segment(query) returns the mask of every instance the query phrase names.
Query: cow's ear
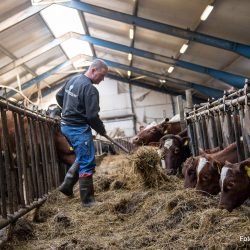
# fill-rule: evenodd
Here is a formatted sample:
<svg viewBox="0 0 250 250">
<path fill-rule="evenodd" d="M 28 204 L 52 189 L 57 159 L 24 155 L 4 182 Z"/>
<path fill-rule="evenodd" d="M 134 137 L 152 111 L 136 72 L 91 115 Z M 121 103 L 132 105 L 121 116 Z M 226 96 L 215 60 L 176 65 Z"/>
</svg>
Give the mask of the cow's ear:
<svg viewBox="0 0 250 250">
<path fill-rule="evenodd" d="M 223 166 L 223 163 L 219 162 L 220 161 L 213 160 L 212 165 L 214 169 L 218 171 L 219 175 L 221 172 L 221 170 Z"/>
<path fill-rule="evenodd" d="M 185 137 L 182 139 L 183 145 L 184 146 L 188 146 L 190 139 L 189 137 Z"/>
<path fill-rule="evenodd" d="M 250 177 L 250 161 L 245 161 L 241 163 L 240 168 L 241 171 L 246 171 L 248 176 Z"/>
</svg>

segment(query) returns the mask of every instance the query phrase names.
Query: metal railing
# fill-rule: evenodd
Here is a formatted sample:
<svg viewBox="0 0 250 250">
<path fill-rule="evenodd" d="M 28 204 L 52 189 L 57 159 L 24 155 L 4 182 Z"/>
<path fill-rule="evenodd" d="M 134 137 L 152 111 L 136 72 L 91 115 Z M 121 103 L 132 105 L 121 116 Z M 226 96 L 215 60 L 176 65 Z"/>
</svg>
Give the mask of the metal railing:
<svg viewBox="0 0 250 250">
<path fill-rule="evenodd" d="M 234 142 L 236 142 L 237 148 L 238 161 L 248 158 L 250 155 L 250 104 L 249 83 L 247 80 L 244 88 L 231 94 L 224 94 L 223 98 L 217 100 L 209 103 L 201 107 L 194 107 L 194 110 L 186 114 L 186 119 L 189 137 L 191 141 L 190 145 L 194 156 L 199 154 L 199 148 L 208 149 L 218 147 L 222 149 Z M 240 143 L 242 139 L 244 143 Z"/>
<path fill-rule="evenodd" d="M 31 110 L 20 107 L 9 102 L 4 99 L 0 99 L 0 118 L 1 116 L 0 127 L 1 132 L 0 139 L 1 152 L 0 155 L 0 229 L 11 223 L 32 209 L 41 205 L 46 199 L 48 192 L 56 188 L 59 184 L 59 167 L 55 145 L 54 136 L 57 125 L 54 120 Z"/>
</svg>

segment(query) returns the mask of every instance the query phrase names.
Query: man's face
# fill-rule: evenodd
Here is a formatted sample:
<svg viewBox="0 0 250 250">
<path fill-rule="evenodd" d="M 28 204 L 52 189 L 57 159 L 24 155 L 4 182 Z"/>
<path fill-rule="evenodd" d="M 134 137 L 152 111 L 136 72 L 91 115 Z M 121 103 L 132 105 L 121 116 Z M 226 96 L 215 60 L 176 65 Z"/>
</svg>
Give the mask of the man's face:
<svg viewBox="0 0 250 250">
<path fill-rule="evenodd" d="M 99 69 L 93 68 L 92 71 L 92 77 L 91 81 L 92 80 L 94 84 L 99 84 L 102 80 L 103 82 L 104 78 L 108 71 L 107 68 L 103 68 Z"/>
</svg>

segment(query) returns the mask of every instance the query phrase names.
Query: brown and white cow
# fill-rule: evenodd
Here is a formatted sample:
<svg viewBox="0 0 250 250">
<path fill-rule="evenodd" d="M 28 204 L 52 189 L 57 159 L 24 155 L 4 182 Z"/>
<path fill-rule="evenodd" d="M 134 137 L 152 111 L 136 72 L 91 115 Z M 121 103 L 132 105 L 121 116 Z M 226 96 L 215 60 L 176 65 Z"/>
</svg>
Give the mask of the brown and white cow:
<svg viewBox="0 0 250 250">
<path fill-rule="evenodd" d="M 189 141 L 189 137 L 181 137 L 178 133 L 178 135 L 171 134 L 167 134 L 160 139 L 160 153 L 162 166 L 165 170 L 167 174 L 174 174 L 181 173 L 181 167 L 183 162 L 190 156 Z M 185 133 L 181 133 L 184 134 L 185 136 Z"/>
<path fill-rule="evenodd" d="M 220 162 L 215 160 L 207 155 L 199 157 L 199 160 L 196 171 L 197 177 L 196 190 L 200 191 L 204 194 L 207 194 L 216 195 L 220 192 L 220 188 L 219 184 L 220 174 L 223 164 Z"/>
<path fill-rule="evenodd" d="M 199 156 L 194 157 L 192 156 L 188 158 L 187 158 L 185 162 L 183 164 L 182 173 L 184 177 L 184 188 L 195 188 L 195 187 L 197 183 L 197 176 L 196 169 L 198 164 L 199 158 Z"/>
<path fill-rule="evenodd" d="M 180 122 L 174 122 L 168 123 L 168 117 L 165 121 L 159 124 L 152 127 L 146 128 L 138 133 L 133 139 L 132 137 L 132 143 L 137 146 L 148 145 L 157 142 L 159 142 L 161 137 L 162 137 L 166 134 L 178 134 L 181 130 Z"/>
<path fill-rule="evenodd" d="M 235 142 L 224 149 L 220 151 L 210 154 L 205 153 L 201 156 L 193 157 L 189 157 L 184 164 L 183 172 L 185 180 L 184 185 L 185 188 L 192 188 L 196 187 L 198 190 L 212 194 L 218 194 L 220 189 L 219 186 L 220 170 L 224 163 L 227 161 L 234 163 L 238 161 L 237 154 L 237 147 Z"/>
<path fill-rule="evenodd" d="M 244 201 L 250 198 L 250 157 L 248 159 L 239 163 L 232 164 L 227 162 L 222 169 L 220 180 L 221 193 L 220 194 L 219 208 L 226 209 L 230 212 L 235 208 L 238 207 L 244 203 Z"/>
</svg>

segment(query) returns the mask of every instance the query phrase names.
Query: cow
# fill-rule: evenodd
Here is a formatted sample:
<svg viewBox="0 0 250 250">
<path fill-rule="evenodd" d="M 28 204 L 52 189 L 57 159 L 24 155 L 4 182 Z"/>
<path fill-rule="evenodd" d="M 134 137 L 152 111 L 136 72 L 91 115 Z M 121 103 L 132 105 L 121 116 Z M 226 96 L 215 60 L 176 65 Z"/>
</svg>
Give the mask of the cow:
<svg viewBox="0 0 250 250">
<path fill-rule="evenodd" d="M 65 136 L 61 133 L 60 128 L 60 124 L 59 124 L 61 117 L 61 109 L 58 105 L 54 104 L 53 104 L 49 106 L 46 112 L 47 115 L 52 118 L 58 121 L 58 123 L 54 133 L 54 139 L 56 147 L 57 154 L 60 161 L 67 165 L 68 167 L 72 165 L 75 161 L 75 154 L 73 150 L 73 149 L 68 141 Z"/>
<path fill-rule="evenodd" d="M 223 163 L 220 162 L 215 160 L 207 155 L 199 157 L 199 160 L 196 171 L 197 177 L 197 183 L 195 187 L 196 189 L 204 194 L 207 194 L 216 195 L 220 192 L 220 188 L 219 184 L 220 174 L 223 164 Z"/>
<path fill-rule="evenodd" d="M 165 121 L 159 124 L 152 127 L 146 128 L 138 133 L 133 139 L 132 137 L 132 143 L 137 146 L 148 145 L 151 143 L 155 142 L 159 142 L 161 137 L 162 137 L 166 134 L 178 134 L 181 130 L 180 122 L 175 122 L 171 123 L 167 122 L 169 121 L 167 117 L 165 120 Z"/>
<path fill-rule="evenodd" d="M 199 157 L 200 156 L 195 157 L 191 156 L 192 157 L 187 158 L 185 162 L 183 164 L 182 173 L 184 177 L 184 188 L 195 188 L 195 187 L 197 183 L 197 179 L 196 166 L 198 165 Z"/>
<path fill-rule="evenodd" d="M 49 105 L 46 111 L 46 113 L 49 117 L 60 120 L 61 116 L 62 110 L 57 104 L 52 104 L 50 105 Z"/>
<path fill-rule="evenodd" d="M 191 154 L 189 147 L 189 137 L 181 137 L 180 135 L 186 135 L 186 131 L 182 132 L 177 135 L 172 134 L 168 134 L 164 136 L 160 139 L 160 153 L 162 166 L 165 170 L 167 174 L 174 174 L 181 173 L 181 168 L 182 164 Z"/>
<path fill-rule="evenodd" d="M 221 191 L 220 195 L 219 208 L 228 210 L 230 212 L 237 207 L 238 207 L 244 203 L 244 201 L 250 198 L 250 158 L 241 162 L 233 164 L 228 162 L 223 166 L 220 179 L 220 191 Z"/>
<path fill-rule="evenodd" d="M 184 164 L 183 171 L 184 179 L 185 177 L 184 186 L 186 188 L 192 188 L 197 187 L 198 190 L 203 191 L 209 193 L 215 194 L 219 192 L 219 187 L 220 169 L 225 162 L 229 161 L 233 163 L 237 162 L 238 158 L 237 157 L 237 147 L 235 142 L 224 149 L 220 151 L 210 154 L 205 153 L 200 156 L 192 157 L 188 158 Z M 213 186 L 212 183 L 210 188 L 209 186 L 209 182 L 204 181 L 207 179 L 211 179 L 212 177 L 213 182 Z"/>
</svg>

